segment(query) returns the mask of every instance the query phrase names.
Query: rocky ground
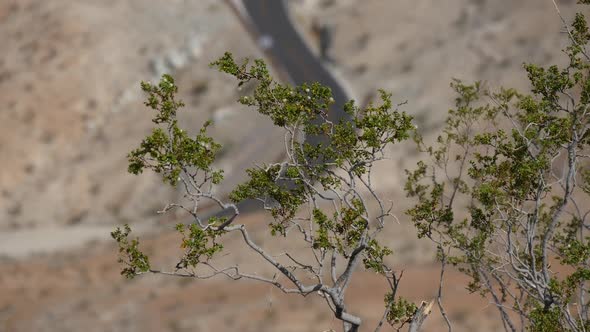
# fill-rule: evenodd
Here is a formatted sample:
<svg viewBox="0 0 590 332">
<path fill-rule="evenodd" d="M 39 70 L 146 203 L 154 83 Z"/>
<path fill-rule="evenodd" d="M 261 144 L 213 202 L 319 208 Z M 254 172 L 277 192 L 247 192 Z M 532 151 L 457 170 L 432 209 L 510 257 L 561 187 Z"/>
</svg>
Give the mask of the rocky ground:
<svg viewBox="0 0 590 332">
<path fill-rule="evenodd" d="M 136 178 L 126 173 L 126 155 L 150 129 L 151 123 L 139 89 L 140 80 L 156 80 L 164 71 L 175 75 L 188 109 L 183 115 L 188 130 L 195 131 L 208 119 L 215 121 L 210 133 L 226 146 L 220 164 L 229 176 L 222 193 L 243 178 L 242 170 L 258 160 L 275 160 L 280 157 L 280 134 L 264 119 L 234 104 L 239 94 L 232 80 L 210 69 L 207 64 L 228 49 L 239 57 L 261 55 L 225 3 L 214 0 L 193 1 L 91 0 L 72 1 L 8 0 L 0 4 L 0 143 L 0 331 L 207 331 L 211 330 L 280 331 L 321 331 L 341 328 L 316 296 L 308 299 L 285 296 L 264 285 L 222 280 L 191 281 L 149 276 L 129 283 L 119 276 L 113 244 L 107 235 L 114 225 L 130 222 L 147 235 L 147 246 L 163 264 L 176 254 L 176 236 L 169 229 L 176 216 L 159 216 L 154 213 L 179 195 L 148 173 Z M 486 80 L 488 86 L 528 87 L 521 65 L 525 60 L 542 64 L 563 62 L 559 50 L 565 42 L 557 15 L 550 0 L 454 0 L 450 1 L 414 0 L 389 1 L 315 0 L 293 0 L 289 2 L 293 18 L 312 47 L 318 46 L 316 26 L 326 24 L 334 34 L 328 64 L 358 98 L 370 97 L 379 87 L 392 92 L 398 101 L 409 101 L 402 109 L 414 115 L 427 136 L 440 126 L 453 98 L 449 85 L 451 78 Z M 396 253 L 395 262 L 406 269 L 404 294 L 416 301 L 431 299 L 436 289 L 437 271 L 429 244 L 413 240 L 413 229 L 403 221 L 387 235 Z M 462 289 L 460 274 L 449 273 L 446 305 L 459 331 L 496 330 L 500 327 L 488 303 Z M 392 150 L 393 162 L 380 164 L 378 190 L 399 203 L 399 212 L 407 205 L 399 191 L 404 169 L 417 160 L 409 145 Z M 381 315 L 381 287 L 369 274 L 357 279 L 350 296 L 368 321 L 373 322 Z M 254 271 L 268 272 L 262 263 L 242 252 L 238 240 L 227 244 L 237 259 Z M 428 331 L 440 331 L 441 317 L 435 313 L 425 326 Z M 558 1 L 566 19 L 572 16 L 575 1 Z M 264 240 L 264 216 L 248 216 Z"/>
</svg>

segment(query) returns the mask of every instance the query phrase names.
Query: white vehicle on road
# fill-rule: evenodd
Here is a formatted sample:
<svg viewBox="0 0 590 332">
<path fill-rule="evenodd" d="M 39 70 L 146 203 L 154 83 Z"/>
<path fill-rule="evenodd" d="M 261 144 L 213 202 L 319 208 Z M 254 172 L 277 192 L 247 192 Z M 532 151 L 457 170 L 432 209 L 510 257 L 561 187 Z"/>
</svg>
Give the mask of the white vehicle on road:
<svg viewBox="0 0 590 332">
<path fill-rule="evenodd" d="M 273 47 L 274 41 L 274 40 L 272 37 L 272 36 L 266 34 L 261 36 L 258 39 L 258 43 L 259 47 L 263 50 L 267 50 Z"/>
</svg>

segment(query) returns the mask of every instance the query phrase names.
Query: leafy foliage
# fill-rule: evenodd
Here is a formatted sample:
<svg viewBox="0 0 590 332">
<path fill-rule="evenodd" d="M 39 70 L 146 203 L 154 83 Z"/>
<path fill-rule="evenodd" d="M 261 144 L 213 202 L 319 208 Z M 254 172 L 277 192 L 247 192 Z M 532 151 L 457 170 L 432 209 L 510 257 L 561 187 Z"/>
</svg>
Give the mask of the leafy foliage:
<svg viewBox="0 0 590 332">
<path fill-rule="evenodd" d="M 387 321 L 391 324 L 404 324 L 409 322 L 415 313 L 417 309 L 416 305 L 410 302 L 403 298 L 398 298 L 397 300 L 393 297 L 392 293 L 387 293 L 384 300 L 389 310 L 387 317 Z"/>
<path fill-rule="evenodd" d="M 128 241 L 129 227 L 113 233 L 127 264 L 124 273 L 129 277 L 146 272 L 161 273 L 201 278 L 222 274 L 234 279 L 247 278 L 269 283 L 286 292 L 305 295 L 316 291 L 327 300 L 336 317 L 350 327 L 359 327 L 361 320 L 345 311 L 344 295 L 351 277 L 359 264 L 395 282 L 384 309 L 391 324 L 402 324 L 411 320 L 415 306 L 394 296 L 399 279 L 385 261 L 394 252 L 376 240 L 390 214 L 371 186 L 371 169 L 375 163 L 386 158 L 387 146 L 408 139 L 414 130 L 411 117 L 394 109 L 390 94 L 380 90 L 381 104 L 360 108 L 350 101 L 340 110 L 333 110 L 334 99 L 329 88 L 318 83 L 306 84 L 294 87 L 276 82 L 270 75 L 263 61 L 255 59 L 251 65 L 247 59 L 238 64 L 229 52 L 210 65 L 237 78 L 238 87 L 252 81 L 257 83 L 253 93 L 239 98 L 239 103 L 253 108 L 270 119 L 285 131 L 286 161 L 279 163 L 263 164 L 247 170 L 248 180 L 236 187 L 229 195 L 230 204 L 214 194 L 213 187 L 222 180 L 222 170 L 215 170 L 213 165 L 221 146 L 206 134 L 207 122 L 194 138 L 180 128 L 175 114 L 185 105 L 176 99 L 177 88 L 171 76 L 164 75 L 158 85 L 142 83 L 142 89 L 147 95 L 146 105 L 157 113 L 152 121 L 158 126 L 129 155 L 129 172 L 137 174 L 149 169 L 161 174 L 163 181 L 174 186 L 180 183 L 191 206 L 176 203 L 168 204 L 164 211 L 179 207 L 194 216 L 194 224 L 177 226 L 184 252 L 171 273 L 151 269 L 145 255 L 139 251 L 137 240 Z M 287 253 L 294 266 L 280 262 L 251 239 L 245 225 L 237 224 L 240 202 L 249 199 L 260 200 L 274 221 L 269 224 L 271 235 L 287 237 L 294 231 L 301 235 L 316 261 L 303 263 Z M 228 232 L 240 232 L 247 246 L 260 255 L 297 288 L 288 290 L 276 277 L 271 279 L 242 272 L 237 266 L 216 268 L 215 256 L 223 250 L 223 235 Z M 210 200 L 223 209 L 235 212 L 231 217 L 201 219 L 198 213 L 200 200 Z M 297 274 L 301 269 L 316 276 L 317 284 L 305 285 Z M 375 214 L 366 208 L 371 200 L 381 208 Z M 330 266 L 331 282 L 324 280 L 323 266 Z M 340 111 L 341 119 L 335 120 L 334 111 Z M 340 258 L 346 263 L 339 268 Z"/>
<path fill-rule="evenodd" d="M 531 63 L 523 65 L 531 85 L 531 94 L 520 93 L 513 89 L 502 89 L 495 93 L 483 89 L 481 83 L 465 84 L 456 79 L 451 85 L 458 96 L 435 147 L 426 146 L 420 136 L 416 139 L 420 148 L 432 158 L 430 162 L 421 161 L 415 170 L 407 172 L 406 193 L 419 201 L 408 213 L 417 227 L 419 237 L 428 237 L 451 253 L 444 258 L 472 278 L 468 288 L 489 296 L 496 303 L 507 331 L 517 329 L 506 311 L 511 309 L 522 316 L 531 331 L 583 330 L 588 323 L 587 289 L 589 278 L 589 237 L 587 233 L 587 208 L 581 203 L 587 196 L 588 141 L 590 118 L 590 64 L 585 48 L 590 38 L 584 15 L 578 14 L 567 29 L 571 43 L 564 51 L 570 61 L 566 67 L 550 66 L 545 68 Z M 577 313 L 571 313 L 573 301 Z M 482 102 L 485 97 L 492 103 Z"/>
<path fill-rule="evenodd" d="M 149 271 L 150 267 L 149 258 L 144 253 L 139 250 L 139 240 L 137 239 L 129 240 L 129 235 L 131 232 L 130 226 L 126 224 L 122 229 L 118 227 L 115 231 L 111 232 L 111 236 L 118 243 L 120 256 L 118 262 L 127 265 L 120 273 L 129 279 L 133 278 L 137 275 Z"/>
<path fill-rule="evenodd" d="M 172 77 L 164 74 L 158 85 L 142 82 L 141 87 L 148 95 L 145 105 L 157 112 L 152 121 L 156 124 L 161 126 L 153 129 L 152 134 L 148 136 L 141 142 L 140 147 L 130 152 L 128 156 L 129 162 L 128 171 L 133 174 L 140 174 L 147 168 L 161 174 L 164 181 L 174 186 L 178 183 L 181 172 L 193 168 L 208 173 L 214 184 L 220 183 L 223 177 L 221 171 L 214 171 L 211 166 L 221 147 L 222 146 L 206 135 L 206 128 L 210 125 L 208 121 L 193 139 L 185 131 L 179 127 L 176 117 L 177 111 L 185 104 L 174 99 L 178 89 Z"/>
<path fill-rule="evenodd" d="M 193 224 L 186 226 L 182 224 L 177 224 L 176 229 L 182 236 L 180 248 L 185 249 L 185 253 L 176 266 L 177 269 L 195 268 L 199 263 L 210 260 L 215 254 L 221 251 L 223 247 L 220 243 L 216 242 L 217 237 L 223 234 L 224 230 L 215 230 L 211 227 L 203 229 L 196 224 Z"/>
<path fill-rule="evenodd" d="M 570 61 L 566 67 L 524 64 L 531 86 L 530 94 L 502 88 L 492 93 L 480 83 L 466 84 L 456 79 L 450 84 L 458 97 L 435 144 L 429 147 L 415 130 L 411 116 L 394 108 L 391 94 L 380 91 L 381 104 L 360 108 L 352 100 L 336 111 L 330 89 L 316 82 L 293 87 L 274 81 L 262 60 L 236 62 L 229 52 L 210 65 L 236 78 L 238 87 L 251 82 L 257 83 L 252 94 L 239 97 L 238 103 L 255 109 L 285 131 L 285 161 L 260 165 L 247 170 L 248 179 L 229 194 L 230 203 L 215 195 L 213 187 L 221 182 L 223 172 L 212 167 L 221 146 L 206 134 L 207 122 L 194 138 L 180 128 L 175 114 L 185 105 L 176 99 L 177 88 L 171 76 L 165 74 L 159 84 L 141 83 L 147 98 L 145 105 L 157 113 L 153 119 L 156 127 L 129 156 L 129 172 L 140 175 L 146 168 L 160 174 L 164 182 L 174 186 L 181 183 L 184 196 L 193 206 L 172 203 L 164 211 L 179 207 L 194 217 L 193 224 L 176 226 L 184 253 L 170 273 L 152 269 L 147 256 L 139 250 L 139 240 L 129 240 L 130 228 L 126 225 L 110 234 L 118 242 L 123 275 L 129 278 L 148 272 L 200 278 L 224 275 L 233 279 L 252 279 L 275 286 L 286 293 L 319 294 L 348 331 L 356 331 L 363 321 L 346 310 L 345 295 L 350 280 L 359 265 L 382 276 L 391 289 L 384 297 L 383 321 L 399 328 L 413 321 L 420 309 L 396 293 L 402 275 L 386 264 L 393 251 L 377 239 L 391 213 L 371 186 L 371 168 L 386 157 L 387 147 L 413 136 L 420 150 L 428 155 L 429 160 L 418 162 L 416 169 L 407 172 L 406 193 L 417 202 L 407 213 L 416 226 L 418 237 L 431 239 L 436 245 L 443 269 L 448 262 L 472 278 L 466 288 L 492 298 L 507 330 L 527 329 L 531 331 L 583 331 L 590 328 L 588 289 L 590 278 L 590 238 L 587 218 L 590 212 L 583 202 L 590 193 L 590 171 L 588 167 L 590 132 L 590 59 L 585 48 L 590 40 L 590 30 L 583 15 L 578 14 L 566 30 L 571 43 L 563 50 Z M 268 228 L 273 236 L 301 239 L 313 260 L 304 261 L 287 252 L 275 256 L 254 241 L 243 224 L 238 224 L 240 202 L 249 199 L 259 200 L 272 218 Z M 242 272 L 237 265 L 218 268 L 214 258 L 222 251 L 224 234 L 238 231 L 245 244 L 279 272 L 273 278 Z M 213 217 L 203 220 L 199 213 L 199 201 L 210 200 L 224 212 L 233 211 L 231 217 Z M 517 323 L 509 311 L 521 316 Z M 287 262 L 276 257 L 285 255 Z"/>
</svg>

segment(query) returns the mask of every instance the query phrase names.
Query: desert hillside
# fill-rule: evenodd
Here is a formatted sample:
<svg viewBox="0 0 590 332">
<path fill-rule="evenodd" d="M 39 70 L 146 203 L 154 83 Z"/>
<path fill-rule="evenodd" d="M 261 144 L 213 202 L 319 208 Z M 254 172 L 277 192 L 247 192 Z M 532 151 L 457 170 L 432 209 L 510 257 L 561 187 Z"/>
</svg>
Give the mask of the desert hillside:
<svg viewBox="0 0 590 332">
<path fill-rule="evenodd" d="M 238 57 L 262 57 L 257 45 L 224 1 L 144 0 L 5 0 L 0 2 L 0 161 L 0 331 L 322 331 L 341 328 L 320 299 L 285 296 L 263 285 L 219 279 L 194 281 L 147 276 L 134 281 L 122 280 L 116 262 L 115 247 L 108 234 L 115 225 L 130 223 L 147 237 L 146 245 L 164 265 L 177 255 L 177 238 L 171 226 L 182 215 L 159 215 L 155 212 L 181 195 L 150 173 L 137 177 L 127 174 L 126 154 L 148 133 L 152 125 L 139 88 L 139 81 L 156 81 L 163 72 L 174 75 L 187 105 L 182 117 L 185 128 L 195 133 L 207 119 L 214 121 L 209 133 L 225 146 L 219 163 L 228 178 L 218 190 L 223 194 L 244 178 L 243 170 L 259 162 L 281 159 L 281 134 L 268 120 L 236 104 L 239 93 L 234 81 L 210 68 L 208 64 L 228 50 Z M 565 60 L 559 50 L 565 43 L 560 21 L 550 0 L 397 0 L 320 0 L 289 0 L 292 19 L 311 47 L 318 52 L 317 26 L 328 26 L 332 39 L 326 64 L 358 100 L 371 100 L 379 87 L 391 92 L 397 102 L 408 102 L 401 108 L 414 116 L 427 139 L 440 127 L 454 99 L 449 84 L 452 78 L 485 81 L 488 87 L 510 86 L 524 90 L 528 87 L 522 64 L 527 61 L 540 64 L 561 63 Z M 409 144 L 391 150 L 392 161 L 379 164 L 377 190 L 395 201 L 401 223 L 387 233 L 389 245 L 395 250 L 395 263 L 407 271 L 404 294 L 416 301 L 432 299 L 438 275 L 430 243 L 415 240 L 413 228 L 402 215 L 409 203 L 403 199 L 403 171 L 418 159 Z M 476 295 L 470 295 L 461 285 L 462 276 L 452 271 L 448 278 L 448 307 L 458 331 L 495 331 L 501 326 L 490 306 Z M 367 283 L 355 282 L 351 296 L 362 300 L 358 309 L 372 322 L 380 319 L 383 285 L 373 283 L 367 273 Z M 267 272 L 264 264 L 242 251 L 238 242 L 226 244 L 236 259 L 255 272 Z M 267 238 L 266 215 L 256 214 L 244 217 L 258 230 L 260 239 L 279 250 L 282 244 Z M 565 19 L 571 18 L 576 9 L 574 0 L 558 1 Z M 426 331 L 438 331 L 443 319 L 435 314 L 425 325 Z"/>
</svg>

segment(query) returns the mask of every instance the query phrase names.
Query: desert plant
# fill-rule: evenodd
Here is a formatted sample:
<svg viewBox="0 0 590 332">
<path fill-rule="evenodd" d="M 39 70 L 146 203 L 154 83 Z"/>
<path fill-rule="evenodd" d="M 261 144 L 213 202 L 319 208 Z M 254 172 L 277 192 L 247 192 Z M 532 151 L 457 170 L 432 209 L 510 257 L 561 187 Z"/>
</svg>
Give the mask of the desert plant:
<svg viewBox="0 0 590 332">
<path fill-rule="evenodd" d="M 563 22 L 570 44 L 563 50 L 569 60 L 565 67 L 524 65 L 532 87 L 530 94 L 502 88 L 492 93 L 480 83 L 465 84 L 457 79 L 450 85 L 458 95 L 442 132 L 433 146 L 428 146 L 416 132 L 410 116 L 397 111 L 390 94 L 380 91 L 381 104 L 360 108 L 351 101 L 345 105 L 346 119 L 331 121 L 327 114 L 333 101 L 329 88 L 316 83 L 293 87 L 274 81 L 262 61 L 236 63 L 229 52 L 211 65 L 235 77 L 239 86 L 252 81 L 257 84 L 253 94 L 240 97 L 239 102 L 270 118 L 275 125 L 284 129 L 286 161 L 261 165 L 247 170 L 249 180 L 233 189 L 228 200 L 215 194 L 214 187 L 223 181 L 223 171 L 213 167 L 221 146 L 207 135 L 207 122 L 194 138 L 181 128 L 175 116 L 184 104 L 176 99 L 177 88 L 171 76 L 164 75 L 158 85 L 141 83 L 148 96 L 146 105 L 155 111 L 155 128 L 129 156 L 129 171 L 137 175 L 147 168 L 160 174 L 165 183 L 182 188 L 185 201 L 168 204 L 163 210 L 182 209 L 193 217 L 190 223 L 177 225 L 184 254 L 166 271 L 153 268 L 128 225 L 111 233 L 119 245 L 122 274 L 129 278 L 148 273 L 197 278 L 224 276 L 234 279 L 251 279 L 270 284 L 286 293 L 321 296 L 347 331 L 357 331 L 362 319 L 347 310 L 345 295 L 352 277 L 361 266 L 382 276 L 391 289 L 384 296 L 384 312 L 377 330 L 386 322 L 398 328 L 405 326 L 416 332 L 433 304 L 424 302 L 420 308 L 397 295 L 401 274 L 385 262 L 393 252 L 377 239 L 392 216 L 392 206 L 375 192 L 371 175 L 374 164 L 385 158 L 388 146 L 414 136 L 419 148 L 431 157 L 407 173 L 406 193 L 418 203 L 407 212 L 418 230 L 418 237 L 427 237 L 435 243 L 442 269 L 437 303 L 450 331 L 451 325 L 442 306 L 442 278 L 449 263 L 472 278 L 467 288 L 488 297 L 497 307 L 506 330 L 555 331 L 585 331 L 589 329 L 590 237 L 588 233 L 590 174 L 588 167 L 590 135 L 590 58 L 585 48 L 590 39 L 590 33 L 583 14 L 577 14 L 571 26 Z M 255 242 L 240 218 L 239 201 L 257 199 L 270 216 L 269 231 L 273 236 L 302 241 L 307 251 L 272 253 Z M 224 235 L 237 232 L 248 247 L 278 272 L 274 277 L 244 272 L 237 265 L 218 266 L 215 258 L 222 251 Z M 230 216 L 202 218 L 198 204 L 209 200 Z"/>
<path fill-rule="evenodd" d="M 555 331 L 586 331 L 590 329 L 589 312 L 590 249 L 589 216 L 590 172 L 588 166 L 590 135 L 590 58 L 586 50 L 590 34 L 584 15 L 578 13 L 570 26 L 562 19 L 570 44 L 563 50 L 569 60 L 565 67 L 552 66 L 545 68 L 532 64 L 524 64 L 532 88 L 530 94 L 520 93 L 513 89 L 500 89 L 496 92 L 487 91 L 480 83 L 465 84 L 457 80 L 450 84 L 457 94 L 455 108 L 450 111 L 443 132 L 433 146 L 426 146 L 421 138 L 417 138 L 420 148 L 430 156 L 429 161 L 420 161 L 416 169 L 408 172 L 407 193 L 419 203 L 408 211 L 416 226 L 420 237 L 429 237 L 438 247 L 439 257 L 444 264 L 452 264 L 472 278 L 467 288 L 490 298 L 497 307 L 506 330 Z"/>
<path fill-rule="evenodd" d="M 306 296 L 312 294 L 323 298 L 336 317 L 342 321 L 346 331 L 356 331 L 361 324 L 361 318 L 347 310 L 345 295 L 352 277 L 361 266 L 382 276 L 390 287 L 390 292 L 384 295 L 384 314 L 377 330 L 386 322 L 396 326 L 412 323 L 415 329 L 421 322 L 426 313 L 396 294 L 402 274 L 386 264 L 385 259 L 393 253 L 376 238 L 385 227 L 392 227 L 391 205 L 378 196 L 373 187 L 371 173 L 375 163 L 385 158 L 388 145 L 408 139 L 414 129 L 410 116 L 396 110 L 389 94 L 381 91 L 381 105 L 370 105 L 362 109 L 350 101 L 343 107 L 347 117 L 338 122 L 329 120 L 327 112 L 334 101 L 329 88 L 317 83 L 294 87 L 276 82 L 270 75 L 263 61 L 237 63 L 229 52 L 211 65 L 235 77 L 239 86 L 251 81 L 257 83 L 253 94 L 240 97 L 239 103 L 253 108 L 270 118 L 276 126 L 284 128 L 285 162 L 264 164 L 247 170 L 249 179 L 231 192 L 228 202 L 214 193 L 214 187 L 223 180 L 223 171 L 214 168 L 215 157 L 221 148 L 206 132 L 207 123 L 194 138 L 181 128 L 176 117 L 183 104 L 176 99 L 177 88 L 172 77 L 165 74 L 159 84 L 142 83 L 141 87 L 148 97 L 145 104 L 155 112 L 154 122 L 157 126 L 129 156 L 129 171 L 136 175 L 147 169 L 160 173 L 165 183 L 182 188 L 186 201 L 166 205 L 164 211 L 181 208 L 193 216 L 190 225 L 178 224 L 176 228 L 181 235 L 184 254 L 166 271 L 153 268 L 147 255 L 141 251 L 139 240 L 130 238 L 130 227 L 117 228 L 112 234 L 120 249 L 120 262 L 125 264 L 122 274 L 129 278 L 146 273 L 155 273 L 186 277 L 207 278 L 220 275 L 235 279 L 252 279 L 275 286 L 283 292 Z M 239 203 L 247 199 L 255 199 L 263 203 L 263 208 L 273 217 L 268 229 L 273 236 L 292 238 L 303 243 L 307 251 L 272 253 L 255 242 L 246 225 L 240 223 Z M 222 241 L 226 233 L 238 232 L 246 245 L 277 271 L 275 277 L 246 273 L 237 266 L 218 266 L 214 259 L 223 249 Z M 231 216 L 200 218 L 199 202 L 213 201 L 221 211 L 231 210 Z M 306 282 L 311 275 L 313 282 Z"/>
</svg>

